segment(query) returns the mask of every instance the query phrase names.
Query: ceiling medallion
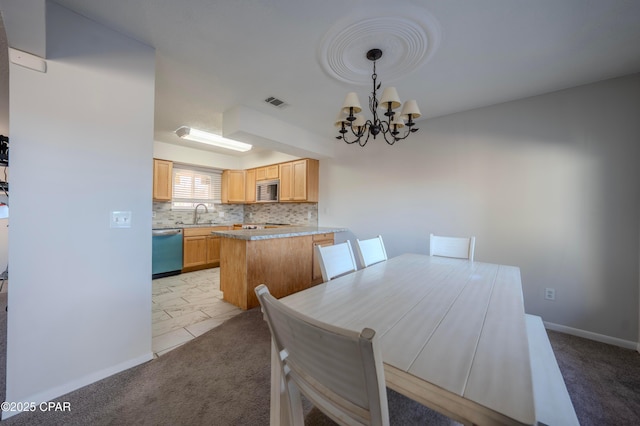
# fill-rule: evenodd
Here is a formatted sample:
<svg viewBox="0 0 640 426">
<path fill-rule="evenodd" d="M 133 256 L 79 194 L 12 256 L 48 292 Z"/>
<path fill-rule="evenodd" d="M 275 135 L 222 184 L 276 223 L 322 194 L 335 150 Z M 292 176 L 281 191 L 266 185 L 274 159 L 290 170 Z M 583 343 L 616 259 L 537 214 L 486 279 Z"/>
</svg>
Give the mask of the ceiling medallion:
<svg viewBox="0 0 640 426">
<path fill-rule="evenodd" d="M 379 68 L 384 74 L 386 81 L 395 81 L 407 75 L 427 62 L 437 50 L 440 40 L 440 27 L 436 19 L 424 8 L 403 6 L 399 15 L 398 8 L 380 7 L 368 11 L 366 17 L 361 13 L 357 16 L 347 16 L 335 24 L 324 36 L 318 49 L 318 60 L 328 75 L 342 82 L 357 85 L 368 85 L 370 81 L 371 64 L 362 53 L 375 48 L 384 51 L 384 57 L 378 64 Z"/>
</svg>

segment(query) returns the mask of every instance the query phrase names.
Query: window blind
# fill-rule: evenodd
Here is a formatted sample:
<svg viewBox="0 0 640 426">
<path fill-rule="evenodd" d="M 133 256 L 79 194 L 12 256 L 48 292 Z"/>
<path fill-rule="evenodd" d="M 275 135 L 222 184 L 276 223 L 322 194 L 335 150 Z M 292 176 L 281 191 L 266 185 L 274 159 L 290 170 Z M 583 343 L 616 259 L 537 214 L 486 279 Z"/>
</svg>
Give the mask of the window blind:
<svg viewBox="0 0 640 426">
<path fill-rule="evenodd" d="M 172 209 L 177 210 L 184 209 L 189 210 L 195 208 L 196 205 L 202 203 L 209 207 L 213 207 L 215 203 L 221 203 L 221 171 L 212 169 L 205 169 L 182 165 L 177 166 L 174 162 L 172 181 L 173 181 L 173 186 Z"/>
</svg>

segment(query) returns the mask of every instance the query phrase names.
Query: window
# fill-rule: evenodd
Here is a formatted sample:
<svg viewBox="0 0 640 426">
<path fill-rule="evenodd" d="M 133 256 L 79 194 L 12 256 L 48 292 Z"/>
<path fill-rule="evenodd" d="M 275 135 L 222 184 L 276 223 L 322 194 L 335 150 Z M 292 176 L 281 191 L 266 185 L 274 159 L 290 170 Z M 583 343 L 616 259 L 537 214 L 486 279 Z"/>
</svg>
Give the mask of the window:
<svg viewBox="0 0 640 426">
<path fill-rule="evenodd" d="M 193 210 L 197 204 L 203 203 L 209 208 L 214 206 L 214 203 L 221 203 L 221 171 L 210 169 L 204 169 L 183 165 L 176 165 L 174 163 L 172 180 L 173 184 L 172 210 Z"/>
</svg>

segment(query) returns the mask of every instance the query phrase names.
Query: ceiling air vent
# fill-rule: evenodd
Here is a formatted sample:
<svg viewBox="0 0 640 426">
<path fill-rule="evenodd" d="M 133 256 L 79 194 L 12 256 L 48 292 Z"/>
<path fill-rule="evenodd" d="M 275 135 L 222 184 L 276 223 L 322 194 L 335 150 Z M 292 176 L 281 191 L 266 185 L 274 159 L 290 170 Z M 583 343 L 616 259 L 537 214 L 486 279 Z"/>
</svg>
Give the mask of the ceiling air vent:
<svg viewBox="0 0 640 426">
<path fill-rule="evenodd" d="M 281 109 L 282 109 L 288 106 L 285 102 L 277 98 L 273 97 L 269 97 L 264 101 L 272 105 Z"/>
</svg>

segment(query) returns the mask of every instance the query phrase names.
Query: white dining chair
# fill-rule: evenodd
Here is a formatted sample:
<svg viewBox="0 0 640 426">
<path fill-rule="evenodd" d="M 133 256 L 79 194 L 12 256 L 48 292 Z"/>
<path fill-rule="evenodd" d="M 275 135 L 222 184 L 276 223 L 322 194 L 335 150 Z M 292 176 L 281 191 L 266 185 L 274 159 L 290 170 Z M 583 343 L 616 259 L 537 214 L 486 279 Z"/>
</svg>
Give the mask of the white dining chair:
<svg viewBox="0 0 640 426">
<path fill-rule="evenodd" d="M 362 265 L 365 267 L 387 260 L 387 255 L 383 241 L 382 236 L 378 235 L 377 237 L 369 239 L 363 240 L 356 239 L 357 252 Z"/>
<path fill-rule="evenodd" d="M 314 320 L 286 306 L 272 296 L 264 284 L 254 288 L 272 336 L 272 341 L 280 356 L 271 358 L 278 360 L 281 374 L 286 390 L 289 416 L 293 425 L 304 425 L 304 417 L 300 393 L 335 422 L 345 425 L 389 425 L 388 407 L 382 359 L 378 339 L 373 329 L 365 328 L 360 332 L 344 329 Z"/>
<path fill-rule="evenodd" d="M 325 246 L 315 246 L 323 278 L 323 282 L 326 282 L 337 277 L 357 270 L 357 267 L 353 251 L 349 239 L 343 243 Z"/>
<path fill-rule="evenodd" d="M 430 235 L 430 256 L 437 256 L 457 258 L 467 259 L 471 261 L 474 261 L 475 241 L 475 237 L 457 237 L 437 236 L 432 233 Z"/>
</svg>

